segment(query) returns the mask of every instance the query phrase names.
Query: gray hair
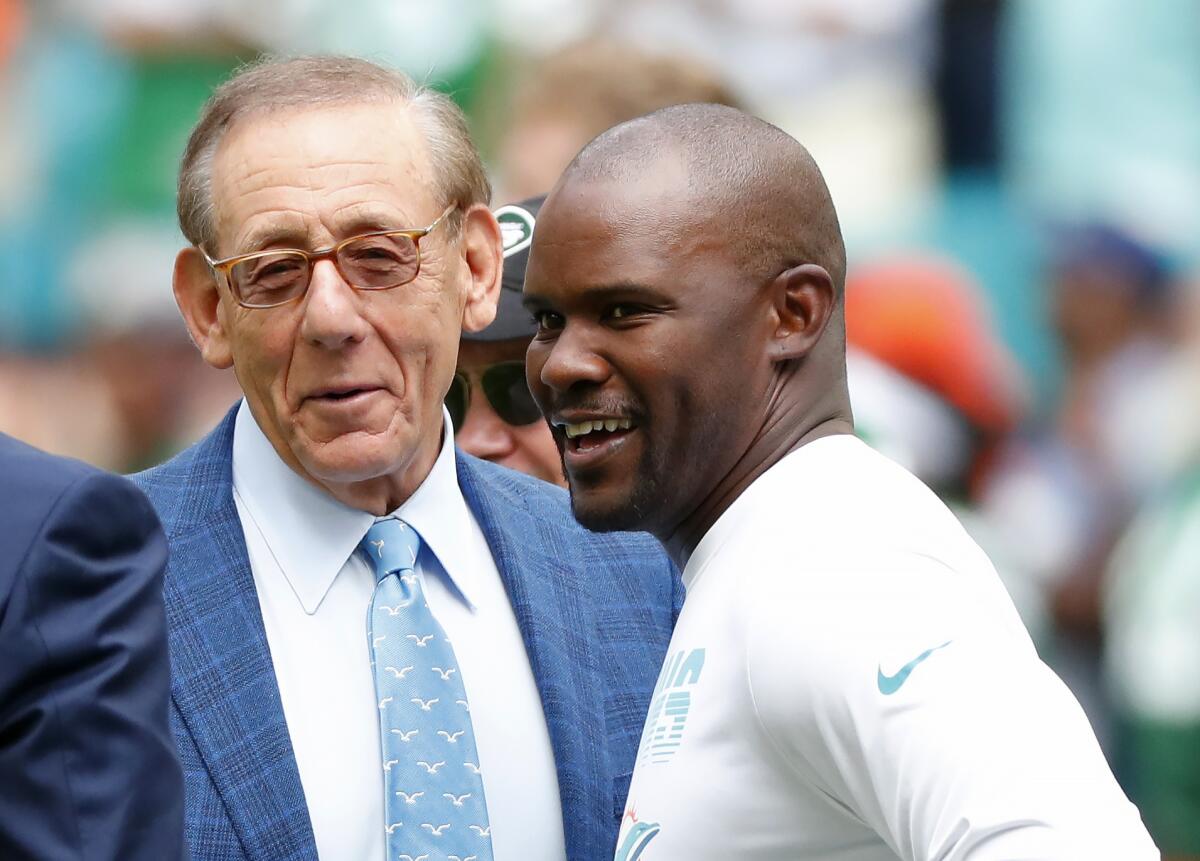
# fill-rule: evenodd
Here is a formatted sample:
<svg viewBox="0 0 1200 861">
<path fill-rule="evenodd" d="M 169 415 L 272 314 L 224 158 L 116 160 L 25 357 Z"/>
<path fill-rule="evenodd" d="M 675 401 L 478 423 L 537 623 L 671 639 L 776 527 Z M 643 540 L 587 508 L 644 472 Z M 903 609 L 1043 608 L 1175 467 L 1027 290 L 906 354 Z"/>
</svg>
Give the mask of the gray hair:
<svg viewBox="0 0 1200 861">
<path fill-rule="evenodd" d="M 292 58 L 267 58 L 244 68 L 213 92 L 190 136 L 182 159 L 178 184 L 177 211 L 181 230 L 189 242 L 215 254 L 216 231 L 212 183 L 213 159 L 226 132 L 238 122 L 282 110 L 310 108 L 340 104 L 399 103 L 411 109 L 414 121 L 425 137 L 433 168 L 435 186 L 448 204 L 452 202 L 461 207 L 490 202 L 491 189 L 482 161 L 471 139 L 464 114 L 448 96 L 417 83 L 405 73 L 360 59 L 334 56 L 315 56 Z M 456 212 L 450 223 L 452 231 L 458 229 L 460 214 Z"/>
</svg>

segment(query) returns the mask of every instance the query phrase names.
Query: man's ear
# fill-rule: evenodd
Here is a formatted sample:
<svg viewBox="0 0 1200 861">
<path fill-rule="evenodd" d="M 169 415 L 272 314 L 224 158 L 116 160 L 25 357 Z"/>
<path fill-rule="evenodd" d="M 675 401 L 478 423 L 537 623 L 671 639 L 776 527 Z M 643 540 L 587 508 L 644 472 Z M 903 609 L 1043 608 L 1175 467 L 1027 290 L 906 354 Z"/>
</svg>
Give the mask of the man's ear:
<svg viewBox="0 0 1200 861">
<path fill-rule="evenodd" d="M 769 347 L 771 360 L 776 362 L 802 358 L 810 352 L 819 340 L 833 314 L 837 299 L 832 278 L 824 268 L 815 264 L 803 264 L 781 272 L 769 286 L 774 314 L 776 319 Z"/>
<path fill-rule="evenodd" d="M 192 339 L 199 348 L 205 362 L 218 369 L 227 369 L 234 363 L 215 275 L 195 247 L 182 249 L 177 256 L 173 272 L 173 292 Z"/>
<path fill-rule="evenodd" d="M 462 328 L 469 332 L 477 332 L 487 327 L 495 318 L 503 270 L 503 244 L 500 226 L 491 211 L 483 204 L 475 204 L 466 211 L 463 218 L 461 242 L 470 278 L 465 299 L 462 322 Z"/>
</svg>

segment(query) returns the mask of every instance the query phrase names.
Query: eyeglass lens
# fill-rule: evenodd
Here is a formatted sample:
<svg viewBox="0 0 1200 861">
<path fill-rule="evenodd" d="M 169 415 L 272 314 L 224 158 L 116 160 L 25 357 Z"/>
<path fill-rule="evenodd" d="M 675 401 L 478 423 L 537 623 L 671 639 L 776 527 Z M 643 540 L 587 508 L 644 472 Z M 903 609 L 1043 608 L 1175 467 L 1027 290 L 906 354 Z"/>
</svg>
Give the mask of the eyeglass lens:
<svg viewBox="0 0 1200 861">
<path fill-rule="evenodd" d="M 419 255 L 416 242 L 405 234 L 361 237 L 341 246 L 336 253 L 336 265 L 343 278 L 352 285 L 361 289 L 386 289 L 406 283 L 415 278 L 419 267 Z M 233 266 L 229 275 L 242 301 L 254 305 L 269 305 L 281 303 L 304 293 L 310 280 L 312 268 L 306 255 L 293 251 L 282 251 L 245 260 Z"/>
</svg>

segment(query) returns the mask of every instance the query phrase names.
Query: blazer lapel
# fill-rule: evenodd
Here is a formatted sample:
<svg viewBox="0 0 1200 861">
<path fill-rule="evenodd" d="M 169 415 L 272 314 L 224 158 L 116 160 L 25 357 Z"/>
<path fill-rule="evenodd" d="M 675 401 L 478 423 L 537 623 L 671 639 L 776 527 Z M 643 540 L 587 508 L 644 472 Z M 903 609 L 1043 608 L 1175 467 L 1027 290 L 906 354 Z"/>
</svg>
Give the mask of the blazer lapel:
<svg viewBox="0 0 1200 861">
<path fill-rule="evenodd" d="M 171 559 L 165 583 L 173 677 L 173 700 L 197 747 L 250 861 L 316 858 L 315 841 L 283 711 L 239 518 L 232 495 L 232 434 L 235 411 L 200 445 L 181 484 L 184 498 L 174 523 L 168 525 L 171 541 Z"/>
<path fill-rule="evenodd" d="M 603 688 L 593 642 L 594 620 L 584 601 L 592 586 L 574 545 L 564 540 L 555 523 L 530 512 L 517 492 L 491 481 L 476 461 L 459 451 L 456 455 L 461 489 L 485 536 L 515 612 L 545 712 L 555 759 L 562 806 L 567 855 L 571 859 L 595 859 L 612 853 L 607 834 L 612 822 L 612 785 L 607 762 Z"/>
</svg>

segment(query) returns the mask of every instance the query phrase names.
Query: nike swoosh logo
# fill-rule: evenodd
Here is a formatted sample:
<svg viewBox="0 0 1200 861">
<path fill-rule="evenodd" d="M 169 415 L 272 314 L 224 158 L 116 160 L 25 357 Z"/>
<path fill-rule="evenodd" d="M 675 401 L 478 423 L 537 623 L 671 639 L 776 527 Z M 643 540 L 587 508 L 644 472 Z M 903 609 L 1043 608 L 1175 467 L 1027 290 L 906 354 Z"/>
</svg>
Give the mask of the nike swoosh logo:
<svg viewBox="0 0 1200 861">
<path fill-rule="evenodd" d="M 894 694 L 902 687 L 913 670 L 935 652 L 949 645 L 953 641 L 947 641 L 941 645 L 928 649 L 906 664 L 894 675 L 888 676 L 883 673 L 881 666 L 878 670 L 877 682 L 880 693 L 886 696 Z"/>
</svg>

